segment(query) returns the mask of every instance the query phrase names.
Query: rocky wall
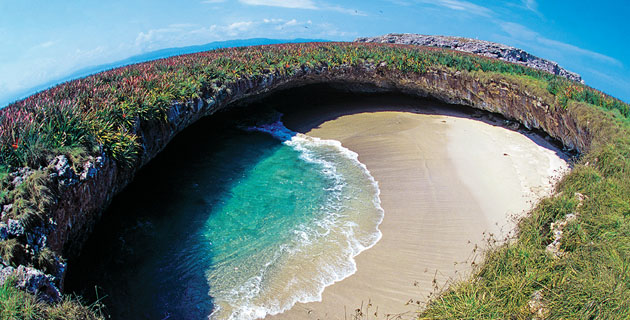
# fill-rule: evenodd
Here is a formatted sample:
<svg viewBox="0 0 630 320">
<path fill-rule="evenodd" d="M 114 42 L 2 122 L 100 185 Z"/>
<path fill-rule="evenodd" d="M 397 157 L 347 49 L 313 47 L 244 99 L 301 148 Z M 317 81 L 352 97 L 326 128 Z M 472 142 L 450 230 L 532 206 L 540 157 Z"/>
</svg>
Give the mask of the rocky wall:
<svg viewBox="0 0 630 320">
<path fill-rule="evenodd" d="M 40 246 L 46 246 L 63 258 L 68 259 L 77 256 L 94 227 L 114 196 L 123 190 L 141 167 L 157 155 L 176 134 L 201 118 L 230 107 L 259 99 L 276 91 L 318 83 L 342 83 L 347 90 L 363 92 L 368 91 L 392 91 L 423 97 L 431 97 L 450 104 L 458 104 L 501 114 L 507 118 L 517 121 L 531 129 L 540 129 L 561 142 L 567 147 L 582 152 L 588 151 L 592 138 L 588 130 L 579 123 L 571 110 L 552 107 L 521 84 L 504 80 L 482 80 L 469 73 L 437 69 L 421 74 L 403 74 L 384 65 L 366 64 L 362 66 L 344 66 L 332 69 L 325 67 L 296 69 L 292 74 L 276 73 L 239 80 L 232 83 L 206 88 L 203 97 L 184 103 L 175 103 L 170 107 L 165 120 L 139 123 L 136 130 L 141 146 L 141 157 L 134 166 L 128 167 L 117 163 L 103 153 L 100 157 L 92 158 L 81 167 L 71 166 L 65 156 L 59 156 L 46 168 L 50 173 L 49 184 L 55 196 L 49 215 L 49 227 L 37 229 L 40 234 L 29 237 L 39 241 Z M 65 265 L 60 263 L 56 270 L 50 271 L 54 283 L 62 289 Z M 51 292 L 50 287 L 44 287 L 40 293 Z"/>
</svg>

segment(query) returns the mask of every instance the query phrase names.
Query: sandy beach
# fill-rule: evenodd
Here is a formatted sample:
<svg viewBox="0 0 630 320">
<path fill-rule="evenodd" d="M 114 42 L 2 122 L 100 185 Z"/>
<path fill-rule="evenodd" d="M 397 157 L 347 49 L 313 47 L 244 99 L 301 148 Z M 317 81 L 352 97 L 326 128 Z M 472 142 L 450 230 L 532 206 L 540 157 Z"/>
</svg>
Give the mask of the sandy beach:
<svg viewBox="0 0 630 320">
<path fill-rule="evenodd" d="M 376 245 L 355 257 L 358 271 L 351 276 L 326 288 L 321 302 L 299 303 L 286 312 L 266 319 L 351 319 L 356 309 L 361 308 L 373 319 L 409 319 L 436 286 L 444 286 L 447 280 L 465 276 L 475 255 L 474 247 L 484 245 L 484 238 L 491 234 L 501 240 L 513 227 L 514 218 L 527 212 L 538 198 L 552 191 L 553 183 L 567 168 L 567 164 L 546 140 L 533 134 L 527 135 L 501 127 L 505 121 L 486 116 L 476 119 L 456 108 L 444 108 L 436 103 L 403 99 L 395 102 L 361 101 L 342 106 L 332 104 L 305 111 L 288 113 L 283 119 L 288 128 L 316 137 L 339 140 L 345 147 L 358 153 L 360 161 L 365 164 L 379 184 L 385 216 L 380 228 L 384 236 Z"/>
</svg>

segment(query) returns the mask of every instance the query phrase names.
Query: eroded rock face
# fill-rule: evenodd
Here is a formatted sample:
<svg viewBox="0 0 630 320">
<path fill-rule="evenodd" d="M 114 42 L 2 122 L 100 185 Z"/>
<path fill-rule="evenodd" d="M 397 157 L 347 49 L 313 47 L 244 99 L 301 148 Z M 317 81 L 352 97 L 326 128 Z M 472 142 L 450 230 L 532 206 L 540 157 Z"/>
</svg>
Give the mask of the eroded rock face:
<svg viewBox="0 0 630 320">
<path fill-rule="evenodd" d="M 61 293 L 55 284 L 56 279 L 52 276 L 44 274 L 43 272 L 33 268 L 20 265 L 16 268 L 0 264 L 0 285 L 2 285 L 11 277 L 15 282 L 15 286 L 30 293 L 35 295 L 40 299 L 47 302 L 58 302 L 61 298 Z"/>
<path fill-rule="evenodd" d="M 6 224 L 4 223 L 0 223 L 0 241 L 2 241 L 7 240 L 9 235 L 8 233 L 8 229 Z"/>
<path fill-rule="evenodd" d="M 354 42 L 365 42 L 388 43 L 417 45 L 444 48 L 467 52 L 523 65 L 548 72 L 552 74 L 558 75 L 574 81 L 584 82 L 579 74 L 569 71 L 561 67 L 555 62 L 537 57 L 523 50 L 513 47 L 497 43 L 481 40 L 467 38 L 447 36 L 437 36 L 413 34 L 389 34 L 382 36 L 357 38 Z"/>
<path fill-rule="evenodd" d="M 259 99 L 276 91 L 318 83 L 332 83 L 346 90 L 357 92 L 378 92 L 387 91 L 400 92 L 422 97 L 431 97 L 444 102 L 463 105 L 500 114 L 531 129 L 540 129 L 570 148 L 583 152 L 589 149 L 593 135 L 584 124 L 579 123 L 574 109 L 553 108 L 545 98 L 536 95 L 522 84 L 500 79 L 480 79 L 469 73 L 436 69 L 420 74 L 403 73 L 389 68 L 386 63 L 374 64 L 368 62 L 359 66 L 343 66 L 329 69 L 326 65 L 296 69 L 288 74 L 278 72 L 237 81 L 218 87 L 208 88 L 206 95 L 184 103 L 173 103 L 164 120 L 139 123 L 135 132 L 141 145 L 140 159 L 131 166 L 120 165 L 103 153 L 97 157 L 92 157 L 84 164 L 70 165 L 64 156 L 58 156 L 48 165 L 48 186 L 53 192 L 55 198 L 50 208 L 46 225 L 31 232 L 27 239 L 42 239 L 26 245 L 39 251 L 45 246 L 59 256 L 69 259 L 77 255 L 111 200 L 119 192 L 132 180 L 136 172 L 159 153 L 175 135 L 201 118 L 237 104 Z M 51 283 L 62 289 L 65 265 L 60 263 L 56 269 L 47 271 L 55 276 L 45 275 L 44 287 Z M 51 289 L 37 289 L 43 292 L 54 298 L 56 292 Z M 19 229 L 3 226 L 8 236 Z M 29 287 L 32 282 L 26 281 L 24 287 Z"/>
<path fill-rule="evenodd" d="M 7 227 L 6 228 L 8 237 L 11 238 L 16 238 L 21 236 L 24 235 L 25 231 L 24 227 L 20 221 L 12 219 L 8 219 Z"/>
<path fill-rule="evenodd" d="M 396 91 L 423 97 L 432 97 L 448 103 L 465 105 L 492 112 L 503 114 L 506 118 L 515 120 L 530 129 L 541 129 L 570 148 L 583 151 L 589 147 L 591 138 L 588 130 L 579 126 L 568 110 L 555 110 L 545 101 L 517 84 L 504 81 L 483 82 L 466 73 L 449 73 L 445 71 L 431 71 L 421 75 L 405 75 L 382 66 L 367 65 L 360 67 L 346 67 L 331 69 L 324 67 L 297 70 L 293 75 L 272 74 L 255 80 L 243 79 L 229 85 L 217 88 L 210 94 L 184 104 L 178 103 L 173 105 L 168 113 L 166 122 L 140 124 L 138 130 L 143 152 L 137 168 L 122 168 L 104 155 L 92 163 L 86 164 L 84 172 L 69 172 L 62 158 L 54 163 L 55 168 L 59 167 L 60 171 L 57 181 L 61 195 L 51 212 L 56 225 L 48 238 L 50 248 L 64 256 L 75 256 L 96 222 L 113 197 L 131 181 L 135 172 L 159 153 L 176 134 L 201 118 L 210 115 L 235 103 L 257 99 L 278 90 L 318 83 L 331 83 L 344 84 L 346 90 L 361 92 L 380 91 Z M 68 183 L 68 177 L 72 177 L 76 182 Z"/>
</svg>

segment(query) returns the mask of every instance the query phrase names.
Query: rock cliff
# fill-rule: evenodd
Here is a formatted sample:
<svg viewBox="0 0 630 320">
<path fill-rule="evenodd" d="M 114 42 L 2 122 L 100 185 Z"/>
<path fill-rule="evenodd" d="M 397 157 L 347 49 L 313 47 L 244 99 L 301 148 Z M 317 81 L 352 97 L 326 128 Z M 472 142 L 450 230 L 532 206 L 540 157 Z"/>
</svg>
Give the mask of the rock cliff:
<svg viewBox="0 0 630 320">
<path fill-rule="evenodd" d="M 147 163 L 161 151 L 175 135 L 199 119 L 236 104 L 258 99 L 275 91 L 317 83 L 340 83 L 348 90 L 357 92 L 386 91 L 401 92 L 422 97 L 431 97 L 447 103 L 464 105 L 501 114 L 507 118 L 516 120 L 528 128 L 542 130 L 563 143 L 566 147 L 583 152 L 589 148 L 592 138 L 589 130 L 581 125 L 571 111 L 553 108 L 545 99 L 537 96 L 526 87 L 508 80 L 482 80 L 468 73 L 440 71 L 436 70 L 425 74 L 408 76 L 374 64 L 367 64 L 361 67 L 346 67 L 331 69 L 325 67 L 300 69 L 293 75 L 272 74 L 257 80 L 245 79 L 223 85 L 212 94 L 183 104 L 178 103 L 171 106 L 166 123 L 143 123 L 138 129 L 143 151 L 142 164 Z M 75 177 L 72 183 L 56 178 L 60 197 L 51 208 L 56 226 L 48 236 L 48 245 L 55 251 L 69 257 L 77 254 L 92 228 L 113 196 L 121 190 L 133 179 L 134 174 L 139 168 L 121 168 L 112 159 L 104 156 L 85 165 L 77 172 L 66 164 L 59 169 L 59 160 L 51 165 L 56 171 L 71 172 L 67 176 Z M 87 176 L 85 172 L 89 166 L 94 172 Z"/>
<path fill-rule="evenodd" d="M 355 65 L 344 64 L 338 67 L 329 67 L 325 64 L 297 68 L 290 73 L 275 71 L 266 74 L 204 88 L 203 95 L 185 103 L 172 103 L 165 118 L 159 121 L 140 122 L 135 130 L 142 149 L 140 161 L 134 167 L 125 167 L 103 153 L 82 164 L 72 164 L 63 156 L 56 157 L 47 167 L 42 169 L 52 196 L 48 211 L 49 221 L 42 227 L 35 228 L 26 236 L 22 236 L 20 226 L 11 225 L 3 226 L 3 238 L 16 232 L 21 235 L 12 237 L 28 248 L 48 248 L 58 255 L 67 259 L 76 256 L 113 197 L 131 181 L 138 170 L 158 154 L 174 136 L 199 119 L 235 105 L 259 99 L 275 91 L 319 83 L 331 83 L 340 85 L 348 90 L 358 92 L 392 91 L 423 97 L 430 97 L 447 103 L 458 104 L 501 114 L 507 118 L 519 122 L 528 128 L 541 130 L 563 143 L 566 147 L 582 152 L 588 151 L 596 133 L 589 130 L 588 121 L 580 121 L 581 107 L 571 108 L 555 108 L 553 97 L 547 92 L 539 93 L 533 88 L 505 77 L 483 77 L 473 72 L 454 71 L 446 68 L 434 68 L 422 73 L 406 73 L 388 67 L 386 62 L 375 62 L 365 61 Z M 62 288 L 66 265 L 60 263 L 46 271 L 51 277 L 32 271 L 28 272 L 52 281 L 42 281 L 42 288 L 31 288 L 33 292 L 38 292 L 53 300 L 59 298 L 50 282 Z M 28 180 L 34 173 L 25 172 L 16 176 L 17 183 Z"/>
<path fill-rule="evenodd" d="M 405 44 L 444 48 L 467 52 L 523 65 L 548 72 L 552 74 L 558 75 L 574 81 L 584 82 L 579 74 L 569 71 L 561 67 L 555 62 L 537 57 L 523 50 L 514 47 L 492 42 L 467 38 L 447 36 L 439 36 L 412 34 L 388 34 L 382 36 L 357 38 L 354 42 L 365 42 L 386 43 Z"/>
</svg>

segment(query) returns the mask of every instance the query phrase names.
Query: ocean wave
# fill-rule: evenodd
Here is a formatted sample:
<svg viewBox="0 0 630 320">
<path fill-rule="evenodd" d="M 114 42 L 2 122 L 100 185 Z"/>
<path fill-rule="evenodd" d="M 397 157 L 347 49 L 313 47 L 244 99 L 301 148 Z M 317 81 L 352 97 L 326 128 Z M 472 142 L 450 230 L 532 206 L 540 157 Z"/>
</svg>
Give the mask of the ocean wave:
<svg viewBox="0 0 630 320">
<path fill-rule="evenodd" d="M 358 154 L 342 146 L 339 141 L 322 139 L 294 132 L 284 126 L 281 120 L 277 121 L 246 128 L 246 130 L 267 133 L 298 152 L 300 160 L 313 164 L 333 183 L 326 187 L 329 197 L 319 210 L 326 213 L 322 218 L 297 225 L 292 231 L 292 241 L 279 245 L 273 253 L 265 257 L 265 262 L 255 274 L 227 292 L 213 295 L 217 306 L 209 318 L 232 319 L 254 319 L 284 312 L 299 302 L 304 303 L 320 301 L 325 288 L 354 274 L 357 269 L 354 257 L 373 246 L 383 237 L 378 227 L 382 221 L 384 213 L 380 201 L 380 191 L 378 184 L 365 165 L 358 160 Z M 363 200 L 371 201 L 369 207 L 372 214 L 371 220 L 360 211 L 365 204 Z M 282 294 L 268 286 L 281 285 Z M 312 271 L 304 275 L 302 269 Z"/>
</svg>

